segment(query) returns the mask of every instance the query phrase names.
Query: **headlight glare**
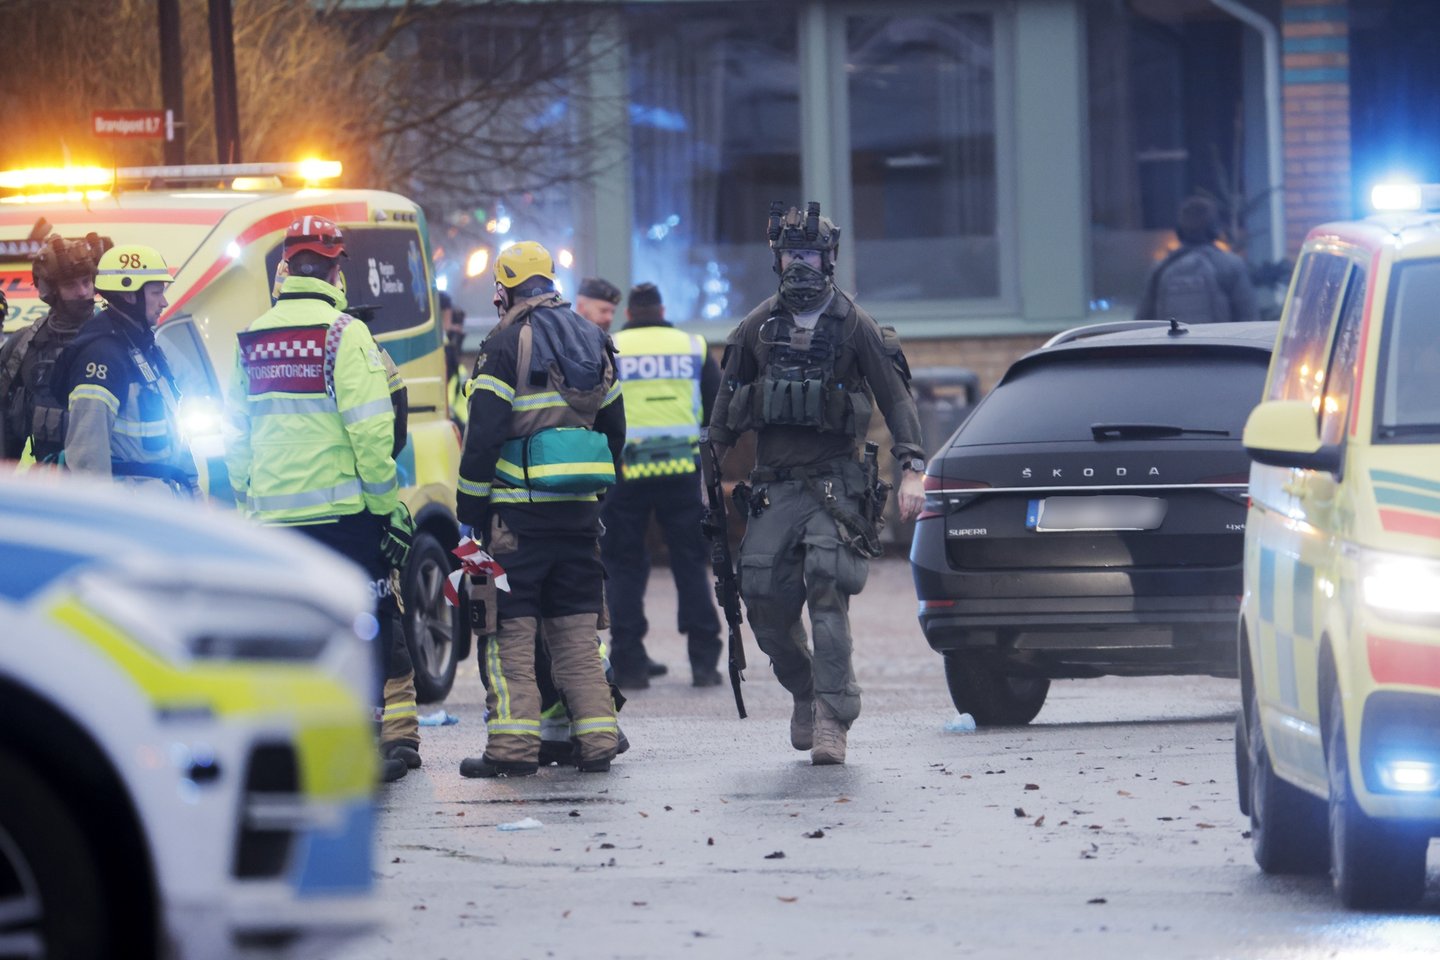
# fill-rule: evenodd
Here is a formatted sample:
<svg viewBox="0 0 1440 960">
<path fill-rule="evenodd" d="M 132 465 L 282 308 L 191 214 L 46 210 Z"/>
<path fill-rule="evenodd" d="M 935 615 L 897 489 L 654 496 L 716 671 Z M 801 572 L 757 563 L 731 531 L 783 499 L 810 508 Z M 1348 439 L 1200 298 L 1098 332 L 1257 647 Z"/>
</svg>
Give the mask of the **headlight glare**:
<svg viewBox="0 0 1440 960">
<path fill-rule="evenodd" d="M 1365 604 L 1372 609 L 1393 614 L 1413 616 L 1440 616 L 1440 563 L 1419 558 L 1395 556 L 1372 555 L 1364 558 L 1362 572 L 1362 594 Z"/>
</svg>

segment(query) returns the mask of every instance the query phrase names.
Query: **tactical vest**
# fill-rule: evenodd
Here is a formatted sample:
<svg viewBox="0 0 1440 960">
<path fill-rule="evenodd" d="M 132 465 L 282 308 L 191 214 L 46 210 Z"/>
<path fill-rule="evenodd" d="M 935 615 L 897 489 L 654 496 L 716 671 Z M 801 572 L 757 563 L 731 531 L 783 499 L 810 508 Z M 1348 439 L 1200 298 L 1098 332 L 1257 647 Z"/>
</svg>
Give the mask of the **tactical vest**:
<svg viewBox="0 0 1440 960">
<path fill-rule="evenodd" d="M 700 386 L 706 351 L 705 340 L 669 326 L 653 325 L 623 329 L 614 336 L 619 353 L 618 371 L 627 406 L 626 443 L 623 460 L 623 476 L 628 480 L 695 472 L 698 452 L 699 424 L 702 412 Z"/>
<path fill-rule="evenodd" d="M 730 405 L 727 426 L 736 432 L 773 426 L 792 426 L 861 438 L 867 433 L 873 406 L 852 353 L 842 361 L 844 343 L 854 334 L 859 318 L 847 297 L 843 319 L 822 313 L 813 329 L 801 329 L 788 312 L 777 312 L 761 324 L 758 334 L 758 374 L 754 382 L 737 386 Z"/>
<path fill-rule="evenodd" d="M 7 443 L 12 449 L 3 452 L 12 459 L 19 459 L 26 440 L 30 438 L 32 455 L 37 462 L 57 462 L 63 450 L 65 437 L 65 415 L 68 399 L 57 395 L 54 371 L 60 355 L 78 331 L 60 332 L 51 325 L 48 316 L 16 334 L 17 342 L 7 355 L 5 368 L 0 380 L 12 385 L 2 414 L 5 418 Z"/>
<path fill-rule="evenodd" d="M 592 499 L 598 491 L 615 483 L 614 467 L 605 437 L 592 429 L 599 410 L 618 389 L 614 361 L 608 340 L 600 330 L 567 310 L 557 293 L 525 303 L 507 317 L 507 322 L 522 324 L 518 337 L 515 394 L 512 401 L 511 438 L 502 445 L 495 476 L 517 490 L 492 492 L 494 503 L 553 499 L 536 493 Z"/>
</svg>

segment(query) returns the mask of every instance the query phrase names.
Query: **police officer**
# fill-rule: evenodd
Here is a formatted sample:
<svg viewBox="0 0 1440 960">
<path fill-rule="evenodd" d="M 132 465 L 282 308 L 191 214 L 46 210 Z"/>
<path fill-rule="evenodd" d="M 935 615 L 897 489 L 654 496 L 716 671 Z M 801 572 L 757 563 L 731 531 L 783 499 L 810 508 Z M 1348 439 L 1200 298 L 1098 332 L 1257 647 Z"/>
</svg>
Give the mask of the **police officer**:
<svg viewBox="0 0 1440 960">
<path fill-rule="evenodd" d="M 261 523 L 286 527 L 328 546 L 361 566 L 370 578 L 376 599 L 376 651 L 385 685 L 376 691 L 381 723 L 381 778 L 393 782 L 420 764 L 418 727 L 411 661 L 400 624 L 391 571 L 403 565 L 415 529 L 407 508 L 399 499 L 394 450 L 398 440 L 391 376 L 384 356 L 365 325 L 344 312 L 348 305 L 342 287 L 341 260 L 346 254 L 343 234 L 331 220 L 305 215 L 289 226 L 282 246 L 287 271 L 275 306 L 239 335 L 239 350 L 228 402 L 226 461 L 238 504 Z"/>
<path fill-rule="evenodd" d="M 66 239 L 54 234 L 45 241 L 32 263 L 32 279 L 41 299 L 51 308 L 41 319 L 14 334 L 0 349 L 0 458 L 14 460 L 22 458 L 28 440 L 32 457 L 39 462 L 57 462 L 65 444 L 64 421 L 67 399 L 54 380 L 54 365 L 65 348 L 95 312 L 95 276 L 98 262 L 111 243 L 93 233 L 82 239 Z"/>
<path fill-rule="evenodd" d="M 596 325 L 604 332 L 609 333 L 621 298 L 621 290 L 612 283 L 602 278 L 589 277 L 583 279 L 578 289 L 574 307 L 575 312 Z"/>
<path fill-rule="evenodd" d="M 115 478 L 132 485 L 162 487 L 182 496 L 197 495 L 196 469 L 188 447 L 180 434 L 177 412 L 180 395 L 174 375 L 154 336 L 154 325 L 168 303 L 164 293 L 172 277 L 159 252 L 147 246 L 130 244 L 113 247 L 100 257 L 94 285 L 106 301 L 106 308 L 87 321 L 56 362 L 55 377 L 68 398 L 63 458 L 69 470 Z"/>
<path fill-rule="evenodd" d="M 732 332 L 725 352 L 721 388 L 710 419 L 709 436 L 720 459 L 743 431 L 757 433 L 757 465 L 752 475 L 751 514 L 741 548 L 739 585 L 757 641 L 794 703 L 790 729 L 792 746 L 810 752 L 814 765 L 845 762 L 847 730 L 860 712 L 860 689 L 854 679 L 847 603 L 865 584 L 870 559 L 880 554 L 874 528 L 865 519 L 864 498 L 871 496 L 856 457 L 856 443 L 866 435 L 874 402 L 878 404 L 895 442 L 891 451 L 906 471 L 898 494 L 902 518 L 914 518 L 923 502 L 923 460 L 918 414 L 908 386 L 908 369 L 897 338 L 834 286 L 833 276 L 840 231 L 811 203 L 806 212 L 772 203 L 768 235 L 780 281 L 778 294 L 759 305 Z M 813 657 L 800 616 L 807 604 L 812 624 Z"/>
<path fill-rule="evenodd" d="M 642 283 L 629 292 L 625 327 L 613 337 L 619 354 L 618 367 L 628 413 L 621 482 L 607 494 L 602 511 L 605 529 L 601 543 L 607 576 L 607 597 L 611 618 L 611 657 L 617 685 L 623 689 L 649 687 L 649 659 L 643 640 L 649 626 L 644 615 L 644 595 L 651 568 L 646 538 L 651 512 L 657 517 L 665 537 L 678 597 L 678 628 L 686 637 L 694 687 L 719 686 L 720 625 L 711 596 L 707 549 L 700 526 L 703 514 L 698 468 L 699 426 L 706 421 L 721 375 L 703 337 L 681 332 L 667 321 L 659 289 L 652 283 Z"/>
<path fill-rule="evenodd" d="M 489 716 L 484 755 L 464 759 L 459 770 L 466 777 L 522 776 L 537 772 L 541 742 L 541 700 L 536 677 L 536 637 L 540 632 L 551 661 L 552 678 L 569 708 L 582 771 L 607 772 L 617 749 L 618 731 L 615 708 L 595 637 L 603 596 L 603 568 L 599 558 L 600 508 L 597 495 L 613 482 L 625 435 L 624 405 L 614 368 L 613 345 L 602 331 L 575 313 L 556 291 L 554 261 L 542 245 L 526 240 L 502 250 L 495 263 L 495 303 L 501 320 L 482 343 L 470 389 L 470 422 L 460 469 L 457 511 L 507 572 L 510 590 L 498 592 L 498 626 L 484 650 Z"/>
</svg>

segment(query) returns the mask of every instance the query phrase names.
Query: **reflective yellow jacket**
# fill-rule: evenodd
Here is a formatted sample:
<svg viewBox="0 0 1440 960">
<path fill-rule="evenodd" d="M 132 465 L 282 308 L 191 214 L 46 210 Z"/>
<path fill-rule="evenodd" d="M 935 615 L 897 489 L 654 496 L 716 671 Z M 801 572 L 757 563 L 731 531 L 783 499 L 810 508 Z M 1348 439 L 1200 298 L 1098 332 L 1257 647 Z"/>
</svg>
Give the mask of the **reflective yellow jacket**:
<svg viewBox="0 0 1440 960">
<path fill-rule="evenodd" d="M 364 324 L 342 313 L 347 305 L 343 292 L 321 280 L 289 276 L 275 306 L 239 335 L 239 354 L 228 397 L 226 461 L 238 504 L 263 523 L 300 524 L 323 522 L 365 511 L 385 517 L 396 507 L 398 493 L 396 467 L 392 455 L 395 419 L 383 354 Z"/>
</svg>

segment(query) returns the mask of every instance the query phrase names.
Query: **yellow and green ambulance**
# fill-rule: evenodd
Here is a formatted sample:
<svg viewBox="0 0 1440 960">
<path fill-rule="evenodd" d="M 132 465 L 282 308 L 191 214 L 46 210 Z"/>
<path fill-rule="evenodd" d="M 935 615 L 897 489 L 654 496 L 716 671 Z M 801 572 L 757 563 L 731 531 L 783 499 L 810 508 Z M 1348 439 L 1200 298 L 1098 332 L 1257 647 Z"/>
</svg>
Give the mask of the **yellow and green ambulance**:
<svg viewBox="0 0 1440 960">
<path fill-rule="evenodd" d="M 81 236 L 93 231 L 118 243 L 141 243 L 158 249 L 175 275 L 156 334 L 183 383 L 182 423 L 210 497 L 227 504 L 233 497 L 224 464 L 221 428 L 226 382 L 235 366 L 236 334 L 268 309 L 286 227 L 306 213 L 334 220 L 345 233 L 349 256 L 342 266 L 350 312 L 364 319 L 400 368 L 409 396 L 409 440 L 396 462 L 403 496 L 417 523 L 417 537 L 402 577 L 406 629 L 416 669 L 417 692 L 423 702 L 444 699 L 470 640 L 459 612 L 444 602 L 443 587 L 459 532 L 454 510 L 461 439 L 449 416 L 442 327 L 423 212 L 411 199 L 385 191 L 327 186 L 342 170 L 334 161 L 108 169 L 82 168 L 0 172 L 0 283 L 11 305 L 5 332 L 36 320 L 47 311 L 31 283 L 29 255 L 48 232 Z"/>
<path fill-rule="evenodd" d="M 1365 220 L 1321 225 L 1304 242 L 1287 298 L 1263 400 L 1247 421 L 1243 440 L 1252 458 L 1238 650 L 1243 702 L 1236 738 L 1240 805 L 1251 816 L 1254 857 L 1266 873 L 1331 872 L 1340 900 L 1357 909 L 1414 905 L 1424 893 L 1428 841 L 1440 833 L 1440 311 L 1440 189 L 1413 186 L 1377 191 L 1377 207 L 1390 208 Z"/>
</svg>

